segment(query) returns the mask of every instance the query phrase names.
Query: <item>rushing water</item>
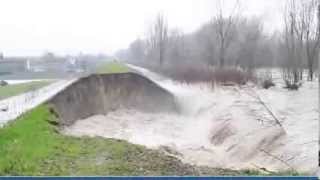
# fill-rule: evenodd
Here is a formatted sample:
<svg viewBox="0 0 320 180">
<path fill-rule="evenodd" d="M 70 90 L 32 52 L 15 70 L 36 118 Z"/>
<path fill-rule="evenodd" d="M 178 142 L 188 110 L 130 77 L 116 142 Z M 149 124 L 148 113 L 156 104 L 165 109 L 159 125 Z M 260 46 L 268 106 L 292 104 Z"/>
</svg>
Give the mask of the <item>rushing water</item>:
<svg viewBox="0 0 320 180">
<path fill-rule="evenodd" d="M 187 163 L 217 167 L 238 169 L 245 168 L 265 168 L 269 170 L 278 170 L 293 169 L 302 171 L 315 172 L 317 167 L 318 147 L 318 124 L 316 108 L 317 102 L 313 100 L 312 93 L 317 93 L 316 85 L 308 86 L 305 93 L 311 93 L 310 97 L 299 93 L 294 94 L 280 88 L 267 91 L 248 86 L 242 88 L 236 87 L 214 87 L 205 84 L 187 85 L 174 82 L 142 68 L 131 66 L 174 94 L 181 109 L 181 114 L 147 113 L 140 112 L 133 109 L 119 109 L 106 115 L 97 115 L 78 121 L 72 126 L 64 128 L 63 133 L 78 136 L 84 135 L 123 139 L 133 143 L 144 145 L 150 148 L 159 148 L 179 158 Z M 259 95 L 279 118 L 283 127 L 279 126 L 265 108 L 252 95 Z M 305 100 L 310 100 L 309 105 L 305 106 Z"/>
</svg>

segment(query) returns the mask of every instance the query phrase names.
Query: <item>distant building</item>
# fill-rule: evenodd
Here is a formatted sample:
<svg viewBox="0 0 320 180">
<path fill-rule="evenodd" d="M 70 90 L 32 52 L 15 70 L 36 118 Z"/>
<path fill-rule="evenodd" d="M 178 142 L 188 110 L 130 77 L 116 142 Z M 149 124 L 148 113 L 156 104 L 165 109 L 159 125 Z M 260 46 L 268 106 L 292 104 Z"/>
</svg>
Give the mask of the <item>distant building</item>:
<svg viewBox="0 0 320 180">
<path fill-rule="evenodd" d="M 26 58 L 22 58 L 11 57 L 7 58 L 4 58 L 0 59 L 0 73 L 7 73 L 22 72 L 27 71 L 27 60 Z"/>
<path fill-rule="evenodd" d="M 30 71 L 37 72 L 76 72 L 79 67 L 77 59 L 73 58 L 59 57 L 55 57 L 45 58 L 41 57 L 30 61 Z"/>
<path fill-rule="evenodd" d="M 48 53 L 40 57 L 3 57 L 1 60 L 1 51 L 0 54 L 0 75 L 9 74 L 14 74 L 22 72 L 41 72 L 66 73 L 64 72 L 73 73 L 77 73 L 92 72 L 96 70 L 97 66 L 103 62 L 108 57 L 102 56 L 87 55 L 77 56 L 56 56 L 52 53 Z"/>
</svg>

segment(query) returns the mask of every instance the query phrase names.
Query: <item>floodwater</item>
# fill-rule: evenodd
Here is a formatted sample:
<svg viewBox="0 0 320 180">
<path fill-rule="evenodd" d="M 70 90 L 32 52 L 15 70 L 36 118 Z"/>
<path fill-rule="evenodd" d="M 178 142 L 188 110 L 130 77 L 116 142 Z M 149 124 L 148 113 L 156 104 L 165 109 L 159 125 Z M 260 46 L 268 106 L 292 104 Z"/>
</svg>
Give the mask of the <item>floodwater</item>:
<svg viewBox="0 0 320 180">
<path fill-rule="evenodd" d="M 63 129 L 63 133 L 76 136 L 99 136 L 126 140 L 133 143 L 156 149 L 161 149 L 187 163 L 214 167 L 238 169 L 251 168 L 274 170 L 295 170 L 312 173 L 316 172 L 318 163 L 318 131 L 319 127 L 318 120 L 318 84 L 314 82 L 306 82 L 299 91 L 289 91 L 279 86 L 267 90 L 261 89 L 251 84 L 241 87 L 230 87 L 212 86 L 205 84 L 198 84 L 190 85 L 174 82 L 142 68 L 131 66 L 175 95 L 177 102 L 181 109 L 181 114 L 145 113 L 130 109 L 119 109 L 105 115 L 97 115 L 78 121 L 72 125 Z M 281 126 L 277 124 L 274 118 L 267 109 L 272 111 L 274 116 L 280 121 Z M 264 102 L 265 106 L 256 98 L 258 97 Z"/>
<path fill-rule="evenodd" d="M 31 79 L 29 80 L 3 80 L 6 82 L 10 85 L 19 84 L 34 82 L 45 81 L 55 81 L 58 79 Z"/>
</svg>

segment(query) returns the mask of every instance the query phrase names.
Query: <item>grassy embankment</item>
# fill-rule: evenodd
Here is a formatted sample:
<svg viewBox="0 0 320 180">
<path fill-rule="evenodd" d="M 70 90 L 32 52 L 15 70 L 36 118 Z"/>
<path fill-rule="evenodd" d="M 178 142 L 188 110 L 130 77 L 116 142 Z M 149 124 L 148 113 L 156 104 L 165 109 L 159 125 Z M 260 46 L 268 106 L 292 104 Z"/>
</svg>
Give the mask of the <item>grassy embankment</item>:
<svg viewBox="0 0 320 180">
<path fill-rule="evenodd" d="M 113 139 L 93 138 L 88 137 L 78 138 L 63 135 L 59 133 L 59 127 L 55 125 L 57 120 L 55 116 L 50 112 L 48 105 L 40 105 L 40 106 L 25 114 L 16 120 L 11 122 L 0 130 L 0 175 L 259 175 L 258 171 L 237 171 L 222 169 L 216 169 L 201 167 L 195 167 L 185 164 L 173 157 L 168 156 L 156 150 L 150 150 L 142 146 L 131 144 L 127 142 Z M 112 65 L 112 67 L 118 67 L 118 65 Z M 122 70 L 127 67 L 121 67 Z"/>
<path fill-rule="evenodd" d="M 33 81 L 35 82 L 31 82 L 18 84 L 4 86 L 0 86 L 0 100 L 23 93 L 35 90 L 43 87 L 48 85 L 54 81 Z"/>
<path fill-rule="evenodd" d="M 103 65 L 97 69 L 97 73 L 101 74 L 118 73 L 125 73 L 129 71 L 130 71 L 128 67 L 119 62 L 113 61 L 114 62 L 110 62 Z"/>
</svg>

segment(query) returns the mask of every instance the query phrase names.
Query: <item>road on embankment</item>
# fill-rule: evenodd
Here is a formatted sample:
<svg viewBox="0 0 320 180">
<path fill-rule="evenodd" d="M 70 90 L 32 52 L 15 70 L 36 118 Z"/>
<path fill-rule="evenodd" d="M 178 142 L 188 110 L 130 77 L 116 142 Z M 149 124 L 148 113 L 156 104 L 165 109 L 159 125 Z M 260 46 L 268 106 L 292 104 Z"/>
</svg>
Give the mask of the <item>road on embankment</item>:
<svg viewBox="0 0 320 180">
<path fill-rule="evenodd" d="M 32 91 L 21 94 L 13 97 L 7 98 L 3 100 L 0 101 L 0 126 L 2 126 L 9 121 L 15 119 L 24 113 L 33 108 L 39 105 L 49 99 L 72 83 L 78 79 L 68 79 L 66 80 L 60 80 L 56 82 L 42 88 Z"/>
</svg>

